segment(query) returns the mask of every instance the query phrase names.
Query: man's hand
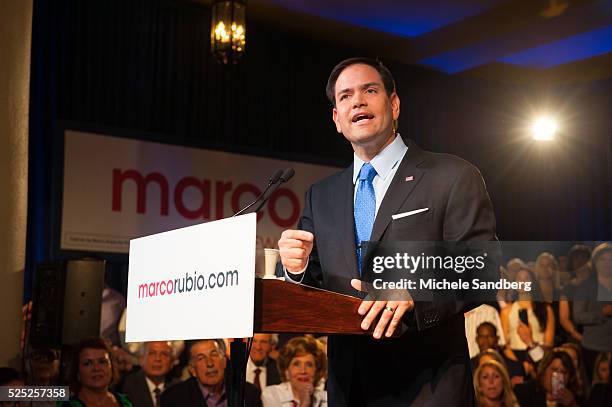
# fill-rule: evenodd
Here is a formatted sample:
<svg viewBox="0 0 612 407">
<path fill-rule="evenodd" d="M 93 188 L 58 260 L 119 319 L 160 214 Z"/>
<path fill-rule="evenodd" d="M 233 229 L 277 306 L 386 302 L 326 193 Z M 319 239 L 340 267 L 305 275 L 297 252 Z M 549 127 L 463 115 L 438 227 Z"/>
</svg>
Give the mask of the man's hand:
<svg viewBox="0 0 612 407">
<path fill-rule="evenodd" d="M 282 233 L 278 244 L 281 261 L 286 270 L 291 273 L 299 273 L 307 266 L 308 258 L 313 248 L 314 236 L 311 232 L 299 230 L 286 230 Z"/>
<path fill-rule="evenodd" d="M 403 315 L 414 307 L 414 302 L 411 300 L 379 300 L 375 301 L 369 300 L 363 300 L 357 312 L 361 315 L 365 315 L 361 325 L 361 329 L 368 330 L 380 313 L 379 321 L 374 330 L 373 337 L 377 339 L 381 338 L 384 331 L 386 337 L 391 337 L 401 322 Z M 352 278 L 351 283 L 352 287 L 359 291 L 366 291 L 364 282 Z"/>
</svg>

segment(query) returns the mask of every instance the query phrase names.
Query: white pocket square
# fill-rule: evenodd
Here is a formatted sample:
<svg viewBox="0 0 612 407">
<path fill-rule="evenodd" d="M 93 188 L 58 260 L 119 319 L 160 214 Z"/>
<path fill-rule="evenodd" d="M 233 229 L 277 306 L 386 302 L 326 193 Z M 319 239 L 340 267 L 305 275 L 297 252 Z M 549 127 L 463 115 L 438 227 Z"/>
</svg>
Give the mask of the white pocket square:
<svg viewBox="0 0 612 407">
<path fill-rule="evenodd" d="M 414 210 L 407 212 L 400 213 L 398 214 L 392 215 L 392 219 L 395 220 L 406 217 L 410 216 L 427 211 L 428 211 L 429 208 L 422 208 L 420 209 Z"/>
</svg>

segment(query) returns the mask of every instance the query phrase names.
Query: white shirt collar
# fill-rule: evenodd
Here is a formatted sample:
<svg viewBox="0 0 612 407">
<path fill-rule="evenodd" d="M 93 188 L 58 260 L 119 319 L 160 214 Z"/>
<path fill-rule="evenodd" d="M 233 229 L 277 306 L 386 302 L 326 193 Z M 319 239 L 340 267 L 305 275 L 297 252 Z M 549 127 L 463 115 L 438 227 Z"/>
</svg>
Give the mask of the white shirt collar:
<svg viewBox="0 0 612 407">
<path fill-rule="evenodd" d="M 387 146 L 374 157 L 370 162 L 376 171 L 379 177 L 385 180 L 387 176 L 391 173 L 391 170 L 397 165 L 404 155 L 408 148 L 401 137 L 398 133 L 392 143 Z M 353 184 L 355 184 L 362 166 L 365 162 L 362 160 L 354 153 L 353 178 Z"/>
<path fill-rule="evenodd" d="M 253 371 L 257 368 L 260 368 L 262 372 L 262 373 L 266 371 L 266 364 L 264 360 L 264 363 L 260 366 L 256 365 L 252 360 L 249 356 L 249 358 L 247 364 L 247 369 Z"/>
<path fill-rule="evenodd" d="M 165 385 L 164 381 L 163 381 L 158 385 L 157 385 L 145 375 L 146 382 L 150 393 L 153 394 L 154 390 L 156 387 L 158 388 L 163 392 Z"/>
</svg>

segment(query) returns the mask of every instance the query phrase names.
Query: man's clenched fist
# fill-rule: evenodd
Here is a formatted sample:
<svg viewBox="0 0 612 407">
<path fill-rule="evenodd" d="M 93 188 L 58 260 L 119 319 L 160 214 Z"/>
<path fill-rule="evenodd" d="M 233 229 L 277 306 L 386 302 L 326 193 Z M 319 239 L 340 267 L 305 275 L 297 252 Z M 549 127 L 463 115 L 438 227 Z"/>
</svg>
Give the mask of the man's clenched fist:
<svg viewBox="0 0 612 407">
<path fill-rule="evenodd" d="M 301 230 L 285 230 L 281 235 L 281 237 L 278 243 L 281 261 L 286 270 L 291 273 L 298 273 L 303 271 L 306 267 L 308 263 L 308 258 L 313 248 L 314 236 L 312 233 Z"/>
</svg>

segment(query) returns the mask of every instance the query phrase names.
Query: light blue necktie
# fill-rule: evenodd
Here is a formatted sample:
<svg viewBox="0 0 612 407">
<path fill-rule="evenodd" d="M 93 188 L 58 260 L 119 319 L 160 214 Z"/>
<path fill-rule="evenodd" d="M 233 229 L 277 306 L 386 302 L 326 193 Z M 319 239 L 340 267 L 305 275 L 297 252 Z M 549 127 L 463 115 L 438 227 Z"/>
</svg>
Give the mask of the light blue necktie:
<svg viewBox="0 0 612 407">
<path fill-rule="evenodd" d="M 362 270 L 362 249 L 361 242 L 369 241 L 375 217 L 376 205 L 376 198 L 372 180 L 377 174 L 373 166 L 369 163 L 366 163 L 361 167 L 358 179 L 358 183 L 354 207 L 354 214 L 356 237 L 356 241 L 358 268 L 360 275 Z"/>
</svg>

